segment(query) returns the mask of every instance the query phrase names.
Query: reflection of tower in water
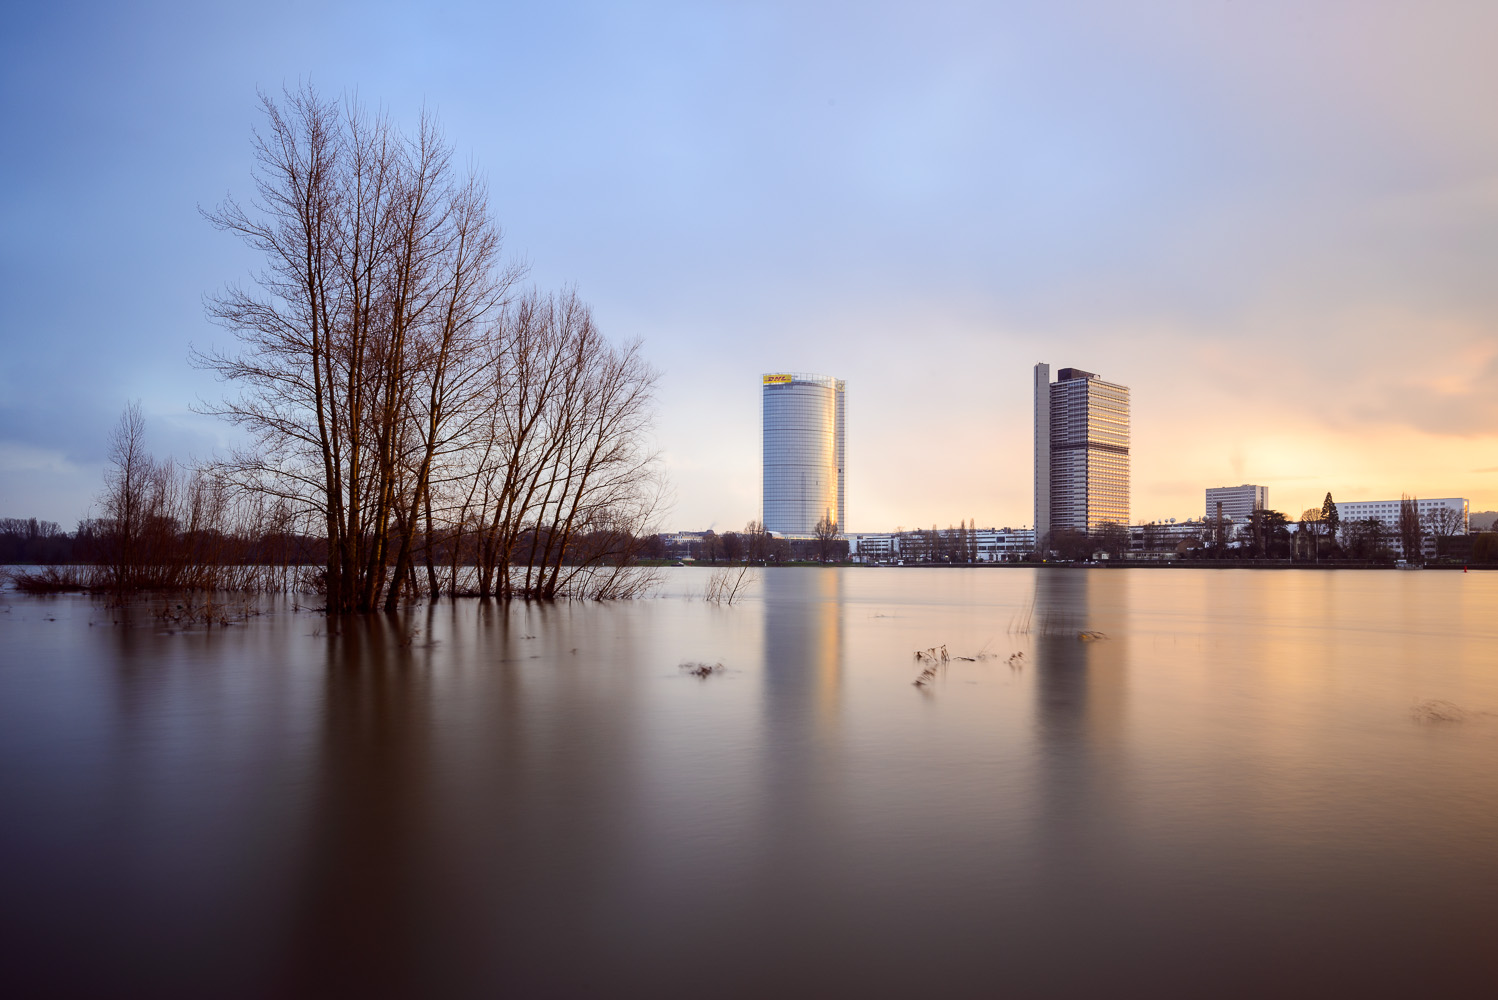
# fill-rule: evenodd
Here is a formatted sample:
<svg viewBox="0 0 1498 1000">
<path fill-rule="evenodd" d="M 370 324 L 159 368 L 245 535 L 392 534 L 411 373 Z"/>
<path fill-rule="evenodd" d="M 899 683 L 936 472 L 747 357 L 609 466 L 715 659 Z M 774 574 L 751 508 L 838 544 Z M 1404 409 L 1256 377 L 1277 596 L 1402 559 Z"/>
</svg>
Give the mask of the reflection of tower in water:
<svg viewBox="0 0 1498 1000">
<path fill-rule="evenodd" d="M 835 859 L 826 855 L 828 827 L 835 825 L 842 775 L 839 733 L 843 650 L 841 573 L 836 569 L 769 569 L 764 576 L 764 655 L 760 752 L 759 864 L 763 866 L 763 885 L 813 885 L 835 867 Z M 776 901 L 760 900 L 760 906 L 778 906 Z"/>
<path fill-rule="evenodd" d="M 1106 836 L 1106 804 L 1113 769 L 1118 766 L 1125 712 L 1126 663 L 1125 641 L 1117 625 L 1128 574 L 1114 571 L 1055 569 L 1036 573 L 1034 616 L 1035 728 L 1039 763 L 1037 805 L 1045 840 L 1082 847 L 1094 837 Z M 1102 631 L 1108 637 L 1091 642 L 1080 637 L 1079 632 Z"/>
<path fill-rule="evenodd" d="M 835 569 L 782 569 L 766 571 L 764 582 L 764 694 L 766 737 L 773 742 L 781 740 L 802 741 L 816 736 L 819 729 L 836 725 L 843 652 L 842 617 L 842 575 Z"/>
</svg>

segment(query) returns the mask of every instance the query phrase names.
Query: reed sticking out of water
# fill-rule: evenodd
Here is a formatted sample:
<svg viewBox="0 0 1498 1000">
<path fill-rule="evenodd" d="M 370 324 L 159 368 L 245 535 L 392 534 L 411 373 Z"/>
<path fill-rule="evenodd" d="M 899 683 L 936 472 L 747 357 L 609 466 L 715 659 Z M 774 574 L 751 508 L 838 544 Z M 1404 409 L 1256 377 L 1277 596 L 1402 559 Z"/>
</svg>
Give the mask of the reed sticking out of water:
<svg viewBox="0 0 1498 1000">
<path fill-rule="evenodd" d="M 245 621 L 263 613 L 248 601 L 243 601 L 237 606 L 226 603 L 216 603 L 210 598 L 197 603 L 190 599 L 182 603 L 165 603 L 152 613 L 160 623 L 179 626 L 201 625 L 226 627 L 232 624 Z"/>
<path fill-rule="evenodd" d="M 726 567 L 713 571 L 704 590 L 703 600 L 708 603 L 733 605 L 737 599 L 741 598 L 748 587 L 758 576 L 747 563 L 737 567 Z"/>
<path fill-rule="evenodd" d="M 1007 629 L 1007 634 L 1021 636 L 1036 635 L 1044 637 L 1072 634 L 1074 626 L 1054 617 L 1048 612 L 1043 613 L 1037 623 L 1035 612 L 1035 601 L 1033 596 L 1012 618 Z M 1094 641 L 1108 638 L 1106 634 L 1097 630 L 1075 630 L 1076 638 L 1082 641 Z"/>
<path fill-rule="evenodd" d="M 74 566 L 47 566 L 33 572 L 15 571 L 5 571 L 0 574 L 0 580 L 9 579 L 19 592 L 31 594 L 53 594 L 87 590 L 89 585 L 85 576 L 85 568 Z"/>
<path fill-rule="evenodd" d="M 1035 604 L 1033 595 L 1030 600 L 1011 618 L 1007 631 L 1011 635 L 1026 635 L 1030 634 L 1034 616 Z"/>
<path fill-rule="evenodd" d="M 989 643 L 985 643 L 983 647 L 973 655 L 950 655 L 945 644 L 915 651 L 914 656 L 915 660 L 926 665 L 913 682 L 914 686 L 925 689 L 944 671 L 952 660 L 971 662 L 987 661 L 999 655 L 989 650 Z M 1007 662 L 1012 670 L 1023 669 L 1023 652 L 1017 652 L 1010 655 Z"/>
</svg>

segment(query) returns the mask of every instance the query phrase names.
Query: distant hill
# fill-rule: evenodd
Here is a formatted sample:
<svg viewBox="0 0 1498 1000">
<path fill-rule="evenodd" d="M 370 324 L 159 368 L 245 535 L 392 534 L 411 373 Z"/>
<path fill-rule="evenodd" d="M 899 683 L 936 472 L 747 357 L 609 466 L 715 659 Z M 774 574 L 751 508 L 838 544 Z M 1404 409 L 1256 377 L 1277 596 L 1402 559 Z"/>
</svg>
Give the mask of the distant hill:
<svg viewBox="0 0 1498 1000">
<path fill-rule="evenodd" d="M 1471 512 L 1469 516 L 1470 531 L 1482 531 L 1493 530 L 1495 521 L 1498 521 L 1498 511 Z"/>
</svg>

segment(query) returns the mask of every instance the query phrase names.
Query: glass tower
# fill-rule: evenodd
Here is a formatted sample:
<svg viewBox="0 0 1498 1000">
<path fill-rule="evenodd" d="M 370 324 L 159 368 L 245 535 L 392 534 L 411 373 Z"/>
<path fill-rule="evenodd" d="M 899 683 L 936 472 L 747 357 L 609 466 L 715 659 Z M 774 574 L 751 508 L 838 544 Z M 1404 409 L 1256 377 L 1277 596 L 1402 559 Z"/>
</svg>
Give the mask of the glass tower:
<svg viewBox="0 0 1498 1000">
<path fill-rule="evenodd" d="M 768 531 L 788 537 L 814 538 L 817 522 L 829 517 L 842 533 L 844 523 L 845 381 L 822 375 L 779 373 L 763 375 L 763 525 Z"/>
<path fill-rule="evenodd" d="M 1041 363 L 1035 367 L 1036 436 L 1035 441 L 1036 545 L 1041 546 L 1045 534 L 1065 529 L 1094 534 L 1104 522 L 1129 524 L 1130 493 L 1129 470 L 1130 422 L 1129 388 L 1100 380 L 1095 374 L 1072 368 L 1059 369 L 1057 381 L 1049 382 L 1049 366 Z"/>
</svg>

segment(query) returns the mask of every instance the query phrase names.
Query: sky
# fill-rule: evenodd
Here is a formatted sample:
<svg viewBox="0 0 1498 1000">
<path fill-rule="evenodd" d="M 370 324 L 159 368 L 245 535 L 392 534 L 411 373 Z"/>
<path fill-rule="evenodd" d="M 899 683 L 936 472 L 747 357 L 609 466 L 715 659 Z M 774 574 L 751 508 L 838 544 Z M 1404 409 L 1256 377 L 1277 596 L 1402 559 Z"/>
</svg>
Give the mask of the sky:
<svg viewBox="0 0 1498 1000">
<path fill-rule="evenodd" d="M 575 286 L 610 337 L 639 338 L 661 375 L 655 430 L 675 500 L 661 528 L 735 530 L 760 514 L 760 374 L 791 369 L 847 379 L 847 531 L 956 524 L 1018 527 L 1032 522 L 1031 367 L 1080 367 L 1132 388 L 1132 519 L 1201 516 L 1206 486 L 1267 484 L 1271 506 L 1295 516 L 1331 491 L 1338 499 L 1468 496 L 1474 511 L 1498 508 L 1498 66 L 1498 4 L 1319 0 L 1055 0 L 1023 3 L 73 4 L 13 5 L 0 32 L 0 101 L 7 133 L 0 178 L 0 514 L 75 523 L 100 489 L 108 434 L 128 401 L 140 400 L 154 453 L 201 460 L 233 445 L 236 432 L 193 408 L 225 389 L 189 363 L 189 350 L 231 343 L 204 315 L 204 296 L 251 276 L 257 260 L 198 211 L 249 190 L 257 95 L 309 81 L 326 94 L 353 94 L 411 126 L 424 107 L 437 113 L 461 160 L 486 175 L 507 251 L 543 290 Z"/>
</svg>

